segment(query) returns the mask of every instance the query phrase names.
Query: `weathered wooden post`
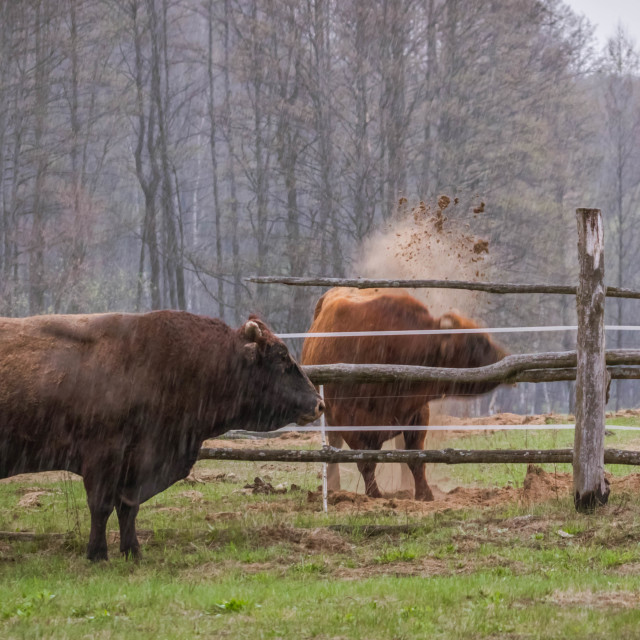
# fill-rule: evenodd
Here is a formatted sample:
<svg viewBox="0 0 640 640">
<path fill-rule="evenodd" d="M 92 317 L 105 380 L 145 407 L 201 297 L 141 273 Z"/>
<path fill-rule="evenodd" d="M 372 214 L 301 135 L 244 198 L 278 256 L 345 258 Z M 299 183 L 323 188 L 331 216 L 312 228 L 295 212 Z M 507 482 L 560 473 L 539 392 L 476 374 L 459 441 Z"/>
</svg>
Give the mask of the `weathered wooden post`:
<svg viewBox="0 0 640 640">
<path fill-rule="evenodd" d="M 604 322 L 605 288 L 604 281 L 604 240 L 602 214 L 599 209 L 578 208 L 576 212 L 578 228 L 578 248 L 580 267 L 580 278 L 576 297 L 578 322 L 577 348 L 576 403 L 576 422 L 573 461 L 573 479 L 574 503 L 577 511 L 588 512 L 607 502 L 609 494 L 609 484 L 604 475 L 604 436 L 605 426 L 606 378 Z"/>
</svg>

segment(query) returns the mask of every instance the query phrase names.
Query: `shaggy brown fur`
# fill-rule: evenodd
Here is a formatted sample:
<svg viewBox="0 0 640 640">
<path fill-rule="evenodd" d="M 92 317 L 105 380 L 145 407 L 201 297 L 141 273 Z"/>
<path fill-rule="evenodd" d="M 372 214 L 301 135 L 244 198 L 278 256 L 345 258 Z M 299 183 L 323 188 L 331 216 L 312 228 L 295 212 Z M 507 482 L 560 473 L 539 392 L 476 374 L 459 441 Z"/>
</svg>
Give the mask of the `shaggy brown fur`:
<svg viewBox="0 0 640 640">
<path fill-rule="evenodd" d="M 324 406 L 306 375 L 290 357 L 285 345 L 256 317 L 235 331 L 219 320 L 170 310 L 144 314 L 117 314 L 33 317 L 22 319 L 0 318 L 0 478 L 26 472 L 69 470 L 83 476 L 92 518 L 88 555 L 92 560 L 107 558 L 106 522 L 115 507 L 118 514 L 123 554 L 139 555 L 134 521 L 140 504 L 188 474 L 204 440 L 238 427 L 269 431 L 293 422 L 304 423 L 318 418 Z"/>
<path fill-rule="evenodd" d="M 329 443 L 339 446 L 343 438 L 352 449 L 380 449 L 385 441 L 403 432 L 407 449 L 423 449 L 426 431 L 402 431 L 402 425 L 428 425 L 429 414 L 428 401 L 446 395 L 469 395 L 485 393 L 498 385 L 488 383 L 460 384 L 438 382 L 413 384 L 401 383 L 339 385 L 327 384 L 324 388 L 327 424 L 338 426 L 389 426 L 389 431 L 330 432 Z M 429 336 L 392 336 L 313 338 L 305 340 L 301 360 L 302 364 L 359 363 L 399 364 L 444 367 L 476 367 L 492 364 L 506 355 L 486 334 L 453 334 Z M 434 319 L 422 303 L 403 290 L 362 290 L 335 288 L 323 295 L 318 302 L 310 332 L 396 330 L 453 328 L 475 328 L 473 321 L 452 312 Z M 424 463 L 414 463 L 410 468 L 414 477 L 416 499 L 433 500 L 433 495 L 426 481 Z M 375 478 L 375 463 L 357 463 L 363 476 L 367 495 L 381 497 Z"/>
</svg>

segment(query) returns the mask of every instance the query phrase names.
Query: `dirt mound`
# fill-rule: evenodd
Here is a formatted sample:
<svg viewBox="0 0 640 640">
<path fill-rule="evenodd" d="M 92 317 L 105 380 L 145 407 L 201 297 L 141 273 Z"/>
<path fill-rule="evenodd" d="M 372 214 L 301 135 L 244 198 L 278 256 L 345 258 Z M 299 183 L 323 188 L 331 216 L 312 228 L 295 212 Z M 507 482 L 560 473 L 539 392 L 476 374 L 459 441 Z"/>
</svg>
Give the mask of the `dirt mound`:
<svg viewBox="0 0 640 640">
<path fill-rule="evenodd" d="M 620 477 L 614 477 L 607 475 L 613 491 L 616 491 L 622 493 L 631 493 L 636 494 L 640 493 L 640 474 L 635 473 Z"/>
<path fill-rule="evenodd" d="M 542 502 L 554 498 L 562 498 L 572 495 L 573 489 L 573 478 L 571 473 L 549 473 L 534 465 L 530 464 L 527 469 L 527 473 L 523 484 L 522 497 L 525 502 Z M 640 474 L 631 474 L 621 477 L 616 477 L 606 474 L 613 492 L 640 494 Z"/>
<path fill-rule="evenodd" d="M 523 485 L 522 494 L 523 501 L 528 502 L 542 502 L 554 498 L 564 497 L 572 493 L 573 480 L 571 474 L 567 473 L 550 473 L 546 472 L 541 468 L 533 464 L 529 464 Z"/>
<path fill-rule="evenodd" d="M 329 492 L 328 502 L 335 511 L 348 512 L 399 512 L 420 515 L 451 509 L 491 507 L 515 503 L 530 504 L 570 496 L 572 489 L 572 475 L 567 473 L 550 473 L 534 465 L 529 465 L 523 485 L 520 489 L 510 486 L 497 488 L 457 487 L 446 493 L 434 487 L 434 502 L 424 502 L 407 499 L 402 495 L 386 495 L 381 499 L 373 499 L 361 494 L 347 491 Z M 622 479 L 613 482 L 614 486 L 624 490 L 632 491 L 640 489 L 640 474 L 633 480 Z M 315 503 L 321 509 L 322 496 L 320 491 L 308 493 L 308 502 Z"/>
<path fill-rule="evenodd" d="M 332 505 L 337 505 L 341 503 L 358 504 L 356 505 L 365 504 L 371 500 L 365 495 L 342 490 L 338 491 L 331 491 L 328 497 L 328 503 Z M 320 492 L 310 492 L 309 497 L 309 501 L 314 501 L 319 493 Z"/>
</svg>

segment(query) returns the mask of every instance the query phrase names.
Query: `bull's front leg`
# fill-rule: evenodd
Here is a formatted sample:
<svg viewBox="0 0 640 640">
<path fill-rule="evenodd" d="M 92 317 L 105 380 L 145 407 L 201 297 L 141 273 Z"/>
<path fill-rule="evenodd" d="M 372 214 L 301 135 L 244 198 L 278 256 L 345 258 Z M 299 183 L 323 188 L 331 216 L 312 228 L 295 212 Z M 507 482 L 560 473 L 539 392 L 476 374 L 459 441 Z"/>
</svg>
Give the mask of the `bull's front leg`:
<svg viewBox="0 0 640 640">
<path fill-rule="evenodd" d="M 119 522 L 120 536 L 120 551 L 127 559 L 130 557 L 136 560 L 140 559 L 140 546 L 137 538 L 135 522 L 140 506 L 136 504 L 132 505 L 126 504 L 119 500 L 116 504 L 116 510 Z"/>
<path fill-rule="evenodd" d="M 363 478 L 365 486 L 365 492 L 368 497 L 375 498 L 381 498 L 382 494 L 377 484 L 375 477 L 375 472 L 377 465 L 375 462 L 357 462 L 357 466 Z"/>
<path fill-rule="evenodd" d="M 340 470 L 339 463 L 327 463 L 327 489 L 330 491 L 339 491 L 341 487 Z M 333 447 L 340 449 L 344 442 L 342 435 L 338 432 L 329 431 L 327 435 L 328 444 Z"/>
<path fill-rule="evenodd" d="M 114 501 L 113 492 L 96 472 L 89 472 L 82 475 L 87 495 L 87 499 L 91 517 L 91 524 L 89 540 L 87 551 L 87 558 L 92 561 L 108 560 L 106 533 L 107 522 L 114 508 Z"/>
<path fill-rule="evenodd" d="M 415 499 L 423 501 L 433 501 L 434 497 L 426 478 L 426 471 L 424 462 L 415 461 L 407 463 L 414 479 L 415 493 Z M 426 431 L 404 431 L 405 445 L 407 450 L 423 450 L 426 435 Z"/>
</svg>

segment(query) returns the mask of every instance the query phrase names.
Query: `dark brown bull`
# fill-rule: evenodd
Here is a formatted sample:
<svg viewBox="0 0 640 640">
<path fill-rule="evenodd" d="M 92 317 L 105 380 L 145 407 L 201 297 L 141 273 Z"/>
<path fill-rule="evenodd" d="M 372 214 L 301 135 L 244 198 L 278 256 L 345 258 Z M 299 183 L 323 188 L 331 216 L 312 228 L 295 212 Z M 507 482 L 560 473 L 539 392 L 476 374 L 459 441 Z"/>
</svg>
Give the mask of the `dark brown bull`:
<svg viewBox="0 0 640 640">
<path fill-rule="evenodd" d="M 426 431 L 403 431 L 402 426 L 428 426 L 429 414 L 428 401 L 447 395 L 472 395 L 485 393 L 496 387 L 496 383 L 475 383 L 428 382 L 424 383 L 328 384 L 324 386 L 327 424 L 335 426 L 362 426 L 364 430 L 355 432 L 329 432 L 329 443 L 340 446 L 342 438 L 353 449 L 380 449 L 384 442 L 402 433 L 407 449 L 424 449 Z M 489 365 L 501 359 L 506 354 L 484 334 L 443 334 L 445 335 L 312 338 L 305 339 L 301 360 L 302 364 L 359 363 L 396 364 L 442 367 L 475 367 Z M 335 288 L 323 295 L 317 304 L 310 332 L 445 329 L 478 327 L 471 321 L 453 312 L 434 319 L 423 304 L 404 291 L 357 290 L 345 288 Z M 416 499 L 429 501 L 434 498 L 426 480 L 424 462 L 408 464 L 414 478 Z M 356 463 L 364 479 L 366 495 L 373 497 L 381 497 L 375 478 L 376 463 Z M 365 426 L 389 426 L 389 431 L 366 431 Z"/>
<path fill-rule="evenodd" d="M 253 317 L 237 331 L 218 320 L 173 310 L 148 313 L 34 317 L 23 319 L 0 319 L 0 478 L 26 472 L 68 470 L 83 476 L 91 517 L 91 529 L 87 555 L 92 560 L 107 559 L 106 522 L 115 507 L 119 521 L 121 553 L 134 556 L 140 555 L 134 523 L 141 503 L 188 475 L 203 441 L 237 427 L 266 431 L 276 429 L 294 421 L 303 424 L 318 418 L 324 407 L 320 396 L 284 346 L 259 319 Z"/>
</svg>

